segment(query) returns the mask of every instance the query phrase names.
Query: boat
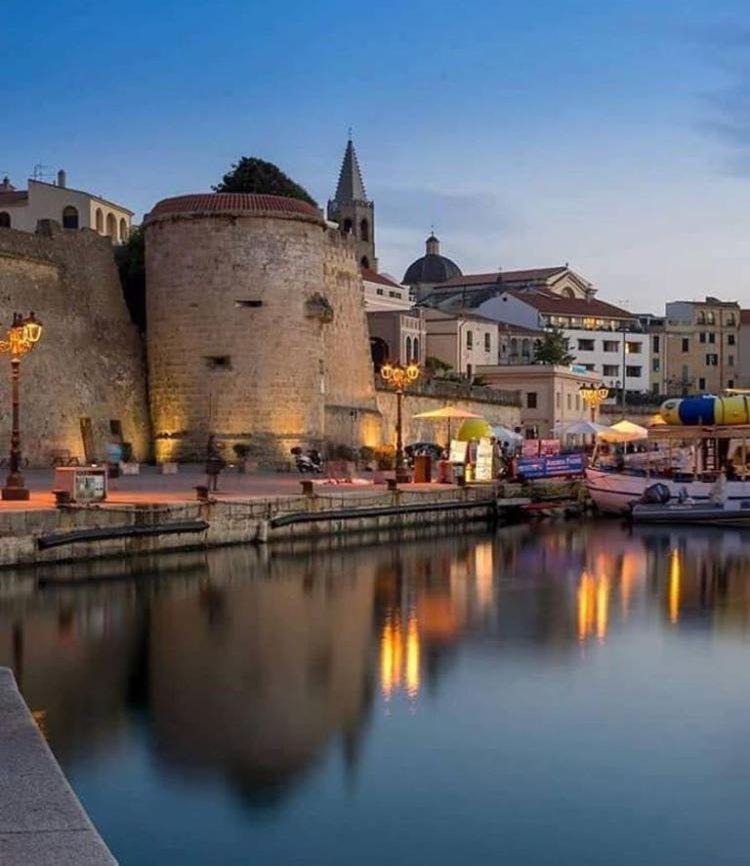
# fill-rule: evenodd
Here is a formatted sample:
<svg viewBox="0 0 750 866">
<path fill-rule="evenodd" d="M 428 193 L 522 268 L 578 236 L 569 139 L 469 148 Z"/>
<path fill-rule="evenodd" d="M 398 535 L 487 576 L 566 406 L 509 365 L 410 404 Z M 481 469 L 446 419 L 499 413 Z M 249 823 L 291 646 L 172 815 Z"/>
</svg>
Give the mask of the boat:
<svg viewBox="0 0 750 866">
<path fill-rule="evenodd" d="M 750 474 L 747 444 L 750 439 L 750 423 L 738 423 L 750 420 L 750 412 L 741 413 L 738 409 L 736 398 L 702 397 L 665 401 L 660 413 L 666 423 L 647 429 L 646 452 L 634 456 L 638 459 L 628 462 L 627 456 L 618 466 L 608 466 L 601 457 L 599 445 L 585 473 L 585 483 L 592 500 L 602 512 L 627 513 L 642 497 L 647 488 L 658 482 L 668 489 L 671 500 L 688 497 L 696 505 L 710 503 L 716 480 L 729 455 L 739 455 L 739 474 L 726 480 L 724 497 L 728 503 L 750 502 Z M 743 399 L 743 406 L 750 409 L 750 401 Z"/>
<path fill-rule="evenodd" d="M 669 501 L 663 504 L 637 503 L 632 507 L 631 518 L 634 523 L 645 524 L 687 524 L 750 527 L 750 498 L 730 500 L 722 502 L 691 502 Z"/>
</svg>

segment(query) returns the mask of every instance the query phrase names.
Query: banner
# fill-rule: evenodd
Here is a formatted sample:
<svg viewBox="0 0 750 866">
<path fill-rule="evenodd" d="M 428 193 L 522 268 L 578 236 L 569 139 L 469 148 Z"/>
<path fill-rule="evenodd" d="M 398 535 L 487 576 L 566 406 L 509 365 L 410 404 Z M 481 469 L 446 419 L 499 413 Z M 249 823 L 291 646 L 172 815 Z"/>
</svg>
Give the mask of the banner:
<svg viewBox="0 0 750 866">
<path fill-rule="evenodd" d="M 468 443 L 463 441 L 456 440 L 452 440 L 450 444 L 449 461 L 453 464 L 462 464 L 466 463 L 467 455 Z"/>
<path fill-rule="evenodd" d="M 585 457 L 583 453 L 571 453 L 562 455 L 537 458 L 522 458 L 517 461 L 517 473 L 527 478 L 538 478 L 571 475 L 579 475 L 583 473 L 585 466 Z"/>
<path fill-rule="evenodd" d="M 495 467 L 494 463 L 495 449 L 491 440 L 487 436 L 479 439 L 477 450 L 476 461 L 475 480 L 487 482 L 492 481 L 495 476 Z"/>
<path fill-rule="evenodd" d="M 522 443 L 522 454 L 524 458 L 528 457 L 529 458 L 537 457 L 539 454 L 539 439 L 525 439 Z"/>
</svg>

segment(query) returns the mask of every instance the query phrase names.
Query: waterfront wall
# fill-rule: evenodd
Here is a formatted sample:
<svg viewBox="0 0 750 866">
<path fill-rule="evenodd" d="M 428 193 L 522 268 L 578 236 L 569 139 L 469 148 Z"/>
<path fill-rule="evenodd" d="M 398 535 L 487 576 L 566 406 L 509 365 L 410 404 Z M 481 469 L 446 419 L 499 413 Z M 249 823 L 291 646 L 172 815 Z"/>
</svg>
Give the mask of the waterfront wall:
<svg viewBox="0 0 750 866">
<path fill-rule="evenodd" d="M 290 497 L 241 501 L 188 502 L 163 505 L 143 505 L 0 511 L 0 567 L 88 560 L 111 556 L 124 556 L 213 547 L 230 544 L 288 542 L 297 539 L 321 539 L 367 532 L 419 527 L 454 526 L 458 522 L 485 521 L 495 516 L 497 511 L 494 487 L 470 487 L 463 490 L 375 492 L 370 496 L 335 495 Z M 345 517 L 335 517 L 343 511 L 354 512 Z M 394 513 L 367 513 L 375 509 Z"/>
<path fill-rule="evenodd" d="M 111 241 L 90 230 L 63 230 L 56 222 L 42 222 L 36 234 L 0 227 L 0 326 L 4 330 L 11 323 L 13 311 L 34 311 L 45 327 L 40 343 L 21 361 L 21 395 L 24 455 L 32 465 L 49 466 L 54 452 L 63 448 L 83 461 L 81 418 L 90 418 L 98 457 L 103 457 L 105 443 L 112 438 L 110 420 L 120 420 L 125 441 L 131 441 L 136 459 L 145 460 L 149 457 L 151 435 L 145 389 L 145 374 L 141 341 L 128 315 L 115 265 Z M 8 453 L 10 434 L 10 409 L 7 386 L 0 387 L 4 399 L 0 405 L 0 454 Z M 9 374 L 8 354 L 2 354 L 0 364 L 0 381 L 6 381 Z"/>
</svg>

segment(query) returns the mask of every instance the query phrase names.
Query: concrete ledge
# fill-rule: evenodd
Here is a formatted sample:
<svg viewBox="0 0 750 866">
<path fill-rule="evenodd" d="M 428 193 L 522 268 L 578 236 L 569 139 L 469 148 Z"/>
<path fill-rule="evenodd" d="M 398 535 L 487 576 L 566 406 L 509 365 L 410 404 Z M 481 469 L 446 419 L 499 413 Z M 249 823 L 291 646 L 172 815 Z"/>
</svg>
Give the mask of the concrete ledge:
<svg viewBox="0 0 750 866">
<path fill-rule="evenodd" d="M 0 827 L 0 863 L 6 866 L 113 866 L 116 862 L 89 819 L 68 783 L 46 742 L 42 736 L 17 688 L 12 672 L 6 668 L 0 668 Z"/>
</svg>

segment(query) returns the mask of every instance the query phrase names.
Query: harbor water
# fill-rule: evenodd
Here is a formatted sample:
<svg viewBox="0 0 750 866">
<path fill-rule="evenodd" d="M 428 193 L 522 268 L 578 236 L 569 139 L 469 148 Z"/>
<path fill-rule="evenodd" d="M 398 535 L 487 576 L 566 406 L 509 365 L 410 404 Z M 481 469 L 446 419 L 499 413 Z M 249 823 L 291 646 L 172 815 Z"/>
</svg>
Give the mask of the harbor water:
<svg viewBox="0 0 750 866">
<path fill-rule="evenodd" d="M 148 562 L 115 561 L 90 567 L 93 581 L 72 581 L 82 566 L 0 578 L 0 664 L 12 666 L 24 696 L 93 823 L 123 866 L 218 864 L 570 864 L 720 866 L 747 862 L 746 815 L 750 782 L 750 534 L 726 530 L 626 529 L 617 520 L 513 527 L 410 540 L 384 536 L 375 543 L 328 550 L 234 548 L 163 556 Z"/>
</svg>

